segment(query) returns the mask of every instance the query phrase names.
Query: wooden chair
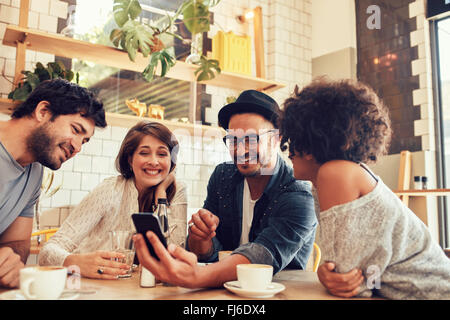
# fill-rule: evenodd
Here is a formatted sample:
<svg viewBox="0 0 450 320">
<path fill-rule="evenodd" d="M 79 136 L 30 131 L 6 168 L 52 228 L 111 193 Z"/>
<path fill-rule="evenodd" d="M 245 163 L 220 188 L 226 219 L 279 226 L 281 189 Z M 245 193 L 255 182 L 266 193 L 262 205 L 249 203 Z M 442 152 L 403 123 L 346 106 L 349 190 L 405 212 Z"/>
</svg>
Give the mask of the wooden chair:
<svg viewBox="0 0 450 320">
<path fill-rule="evenodd" d="M 54 229 L 49 229 L 37 231 L 31 234 L 32 237 L 36 236 L 45 235 L 45 242 L 48 241 L 49 238 L 55 234 L 58 229 L 59 228 L 52 228 Z"/>
<path fill-rule="evenodd" d="M 317 272 L 321 258 L 321 251 L 319 246 L 314 242 L 314 249 L 313 253 L 315 256 L 313 268 L 313 272 Z"/>
<path fill-rule="evenodd" d="M 319 246 L 314 242 L 313 246 L 313 250 L 309 258 L 305 269 L 306 271 L 310 271 L 317 272 L 321 259 L 321 251 Z"/>
<path fill-rule="evenodd" d="M 407 190 L 410 188 L 411 174 L 411 152 L 405 150 L 400 152 L 400 164 L 398 178 L 398 190 Z M 409 196 L 405 195 L 399 195 L 400 198 L 405 205 L 408 206 L 409 202 Z"/>
</svg>

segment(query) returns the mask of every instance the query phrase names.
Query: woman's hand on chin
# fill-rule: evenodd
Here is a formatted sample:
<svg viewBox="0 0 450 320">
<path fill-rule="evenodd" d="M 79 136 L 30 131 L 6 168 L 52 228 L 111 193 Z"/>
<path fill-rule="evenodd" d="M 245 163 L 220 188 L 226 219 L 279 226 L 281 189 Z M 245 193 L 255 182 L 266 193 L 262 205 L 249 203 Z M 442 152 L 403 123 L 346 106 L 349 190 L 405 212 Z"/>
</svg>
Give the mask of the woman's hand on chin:
<svg viewBox="0 0 450 320">
<path fill-rule="evenodd" d="M 173 183 L 176 183 L 175 178 L 175 174 L 174 169 L 173 171 L 169 173 L 165 179 L 159 183 L 155 191 L 155 203 L 157 203 L 158 199 L 166 199 L 167 197 L 166 189 Z"/>
</svg>

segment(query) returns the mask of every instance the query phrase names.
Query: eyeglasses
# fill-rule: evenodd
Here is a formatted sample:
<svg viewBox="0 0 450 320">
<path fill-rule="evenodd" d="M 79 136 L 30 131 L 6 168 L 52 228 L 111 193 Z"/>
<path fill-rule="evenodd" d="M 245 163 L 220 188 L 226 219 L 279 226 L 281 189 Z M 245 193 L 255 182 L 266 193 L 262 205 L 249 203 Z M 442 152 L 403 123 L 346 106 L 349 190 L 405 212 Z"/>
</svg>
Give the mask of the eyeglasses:
<svg viewBox="0 0 450 320">
<path fill-rule="evenodd" d="M 226 146 L 230 149 L 237 149 L 237 148 L 240 143 L 244 143 L 244 147 L 254 148 L 258 145 L 261 136 L 268 133 L 272 133 L 277 131 L 278 130 L 274 129 L 265 132 L 259 135 L 257 134 L 249 134 L 242 137 L 238 137 L 234 135 L 227 135 L 223 137 L 223 140 Z"/>
</svg>

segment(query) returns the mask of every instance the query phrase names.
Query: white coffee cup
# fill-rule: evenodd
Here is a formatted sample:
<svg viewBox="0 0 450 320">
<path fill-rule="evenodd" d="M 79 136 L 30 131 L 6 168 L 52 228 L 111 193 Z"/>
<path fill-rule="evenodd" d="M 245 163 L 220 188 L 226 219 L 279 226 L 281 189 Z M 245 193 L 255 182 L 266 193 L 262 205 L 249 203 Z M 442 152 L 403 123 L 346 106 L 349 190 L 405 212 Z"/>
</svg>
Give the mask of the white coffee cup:
<svg viewBox="0 0 450 320">
<path fill-rule="evenodd" d="M 273 270 L 273 266 L 269 265 L 261 264 L 239 264 L 236 266 L 237 270 L 237 278 L 241 287 L 245 290 L 257 291 L 266 290 L 272 282 Z"/>
<path fill-rule="evenodd" d="M 35 267 L 27 267 L 20 270 L 20 289 L 25 298 L 33 300 L 54 300 L 60 297 L 66 285 L 67 274 L 67 270 L 65 267 L 55 266 L 37 266 Z"/>
</svg>

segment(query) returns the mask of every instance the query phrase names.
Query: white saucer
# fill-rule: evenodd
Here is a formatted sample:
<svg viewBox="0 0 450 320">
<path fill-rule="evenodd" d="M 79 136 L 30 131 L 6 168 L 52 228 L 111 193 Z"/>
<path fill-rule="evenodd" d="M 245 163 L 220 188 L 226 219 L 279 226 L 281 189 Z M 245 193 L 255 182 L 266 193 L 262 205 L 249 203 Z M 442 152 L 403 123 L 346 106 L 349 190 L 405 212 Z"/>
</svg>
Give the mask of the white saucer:
<svg viewBox="0 0 450 320">
<path fill-rule="evenodd" d="M 17 290 L 10 290 L 0 294 L 0 300 L 27 300 L 23 295 L 20 289 L 15 289 Z M 63 292 L 60 297 L 59 300 L 73 300 L 77 299 L 80 295 L 79 293 L 75 292 Z"/>
<path fill-rule="evenodd" d="M 269 285 L 268 289 L 255 291 L 247 290 L 240 287 L 239 281 L 231 281 L 224 283 L 224 287 L 228 290 L 240 296 L 251 298 L 269 298 L 282 291 L 285 289 L 284 285 L 280 283 L 273 282 Z"/>
</svg>

